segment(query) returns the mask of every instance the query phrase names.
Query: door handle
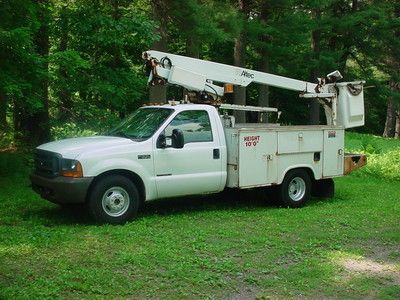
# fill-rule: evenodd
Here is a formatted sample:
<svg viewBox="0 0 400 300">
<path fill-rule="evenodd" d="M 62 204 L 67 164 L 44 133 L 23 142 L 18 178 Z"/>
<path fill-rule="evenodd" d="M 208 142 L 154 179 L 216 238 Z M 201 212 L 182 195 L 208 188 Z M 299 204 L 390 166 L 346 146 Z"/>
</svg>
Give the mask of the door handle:
<svg viewBox="0 0 400 300">
<path fill-rule="evenodd" d="M 220 149 L 213 149 L 213 159 L 220 159 Z"/>
</svg>

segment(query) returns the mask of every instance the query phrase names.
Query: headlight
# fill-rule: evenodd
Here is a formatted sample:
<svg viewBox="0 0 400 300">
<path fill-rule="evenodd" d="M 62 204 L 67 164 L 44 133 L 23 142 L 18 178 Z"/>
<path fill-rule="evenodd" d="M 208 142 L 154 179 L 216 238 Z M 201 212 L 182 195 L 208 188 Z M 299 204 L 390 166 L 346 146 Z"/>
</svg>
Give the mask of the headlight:
<svg viewBox="0 0 400 300">
<path fill-rule="evenodd" d="M 75 177 L 73 178 L 83 177 L 83 172 L 82 167 L 79 161 L 71 159 L 62 159 L 61 168 L 61 175 L 65 177 Z"/>
</svg>

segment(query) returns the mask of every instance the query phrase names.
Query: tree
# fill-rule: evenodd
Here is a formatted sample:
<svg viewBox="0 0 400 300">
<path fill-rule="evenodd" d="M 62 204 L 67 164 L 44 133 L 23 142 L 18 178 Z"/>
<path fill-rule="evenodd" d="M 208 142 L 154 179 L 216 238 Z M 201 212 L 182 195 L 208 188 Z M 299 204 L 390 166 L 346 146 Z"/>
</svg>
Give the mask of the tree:
<svg viewBox="0 0 400 300">
<path fill-rule="evenodd" d="M 167 14 L 169 10 L 166 1 L 160 0 L 152 0 L 152 12 L 153 18 L 158 24 L 157 30 L 158 40 L 155 40 L 152 49 L 164 52 L 167 51 L 168 36 L 167 29 L 167 25 L 168 21 L 167 19 L 168 15 Z M 164 85 L 149 86 L 149 102 L 166 102 L 167 98 L 167 87 Z"/>
<path fill-rule="evenodd" d="M 365 79 L 372 88 L 365 90 L 366 126 L 357 130 L 381 133 L 383 123 L 386 117 L 385 136 L 397 136 L 400 128 L 398 83 L 399 79 L 400 35 L 399 0 L 328 0 L 323 2 L 314 0 L 187 0 L 134 0 L 78 0 L 72 1 L 50 0 L 14 0 L 0 2 L 0 130 L 15 133 L 15 139 L 34 144 L 49 140 L 49 128 L 60 128 L 62 123 L 79 124 L 79 127 L 93 127 L 99 130 L 98 122 L 113 124 L 119 118 L 148 100 L 157 102 L 166 100 L 166 87 L 151 87 L 149 99 L 146 95 L 147 78 L 143 75 L 141 53 L 148 48 L 236 65 L 285 76 L 313 81 L 337 68 L 344 74 L 346 80 Z M 245 88 L 236 87 L 233 102 L 237 104 L 270 105 L 276 106 L 283 112 L 280 123 L 299 124 L 310 116 L 309 102 L 297 99 L 297 93 L 261 85 L 256 88 L 251 85 Z M 311 115 L 312 123 L 319 123 L 319 104 L 312 104 Z M 170 88 L 168 94 L 181 97 L 181 88 Z M 245 121 L 244 113 L 238 113 L 237 122 Z"/>
<path fill-rule="evenodd" d="M 388 51 L 384 53 L 388 53 L 387 62 L 389 66 L 388 71 L 391 75 L 392 80 L 389 81 L 389 85 L 391 92 L 387 102 L 387 108 L 385 125 L 383 135 L 385 137 L 393 137 L 400 138 L 400 76 L 398 72 L 400 65 L 400 61 L 399 57 L 400 53 L 399 49 L 400 29 L 399 23 L 400 21 L 400 1 L 395 1 L 393 8 L 393 16 L 394 18 L 393 23 L 396 24 L 392 31 L 394 39 L 393 43 L 388 45 Z"/>
<path fill-rule="evenodd" d="M 58 65 L 55 75 L 60 84 L 63 78 L 59 68 L 67 70 L 67 76 L 71 81 L 66 85 L 74 90 L 69 90 L 70 94 L 78 94 L 77 105 L 92 105 L 101 109 L 107 109 L 122 116 L 128 111 L 138 106 L 145 99 L 144 94 L 147 79 L 143 76 L 141 67 L 143 63 L 141 57 L 142 51 L 149 48 L 154 39 L 153 31 L 155 24 L 149 20 L 145 13 L 138 10 L 136 6 L 129 1 L 116 1 L 95 3 L 90 1 L 81 0 L 76 2 L 69 14 L 72 21 L 69 26 L 69 34 L 70 38 L 67 51 L 56 51 L 53 55 Z M 68 60 L 69 65 L 61 65 Z"/>
<path fill-rule="evenodd" d="M 48 0 L 36 0 L 38 14 L 38 18 L 40 25 L 34 37 L 34 44 L 36 51 L 40 58 L 39 70 L 41 74 L 38 82 L 37 91 L 40 101 L 40 109 L 28 113 L 26 125 L 29 133 L 28 141 L 34 144 L 39 144 L 50 141 L 49 109 L 49 92 L 48 69 L 48 58 L 50 46 L 49 40 L 50 5 Z"/>
<path fill-rule="evenodd" d="M 260 46 L 258 51 L 260 56 L 259 66 L 258 69 L 262 72 L 270 72 L 269 63 L 270 58 L 269 57 L 270 53 L 269 52 L 266 44 L 270 43 L 270 38 L 268 34 L 264 33 L 265 34 L 261 34 L 260 39 L 264 45 Z M 260 22 L 263 27 L 267 26 L 271 12 L 271 5 L 269 0 L 262 0 L 260 4 Z M 259 85 L 259 92 L 258 105 L 264 107 L 269 107 L 269 87 L 266 85 Z M 264 121 L 267 121 L 266 116 Z M 261 118 L 261 113 L 260 116 Z"/>
<path fill-rule="evenodd" d="M 46 84 L 47 76 L 46 64 L 47 38 L 47 30 L 46 23 L 48 11 L 47 3 L 17 0 L 9 2 L 0 2 L 0 17 L 2 21 L 0 33 L 0 53 L 2 58 L 0 62 L 0 92 L 2 104 L 0 106 L 2 121 L 9 106 L 13 113 L 13 129 L 16 139 L 33 144 L 40 143 L 49 139 L 48 129 Z"/>
<path fill-rule="evenodd" d="M 246 24 L 249 17 L 250 10 L 251 6 L 250 7 L 251 1 L 249 0 L 238 0 L 237 5 L 238 5 L 238 9 L 242 18 L 242 30 L 235 39 L 234 46 L 234 65 L 240 67 L 245 67 L 246 65 L 245 61 L 246 55 L 246 49 L 247 41 L 246 37 L 247 33 L 246 30 Z M 234 104 L 242 105 L 246 105 L 246 87 L 236 86 L 234 88 Z M 241 111 L 237 111 L 235 115 L 236 120 L 238 123 L 242 123 L 246 121 L 246 117 L 245 112 Z"/>
<path fill-rule="evenodd" d="M 311 34 L 311 43 L 312 59 L 316 62 L 313 67 L 311 71 L 311 81 L 313 81 L 317 78 L 321 77 L 321 74 L 319 64 L 321 48 L 321 31 L 318 27 L 319 23 L 321 19 L 321 8 L 317 7 L 312 9 L 311 13 L 312 17 L 316 24 L 315 28 L 312 29 Z M 312 99 L 310 106 L 310 116 L 309 123 L 313 125 L 319 125 L 320 115 L 320 105 L 318 99 Z"/>
</svg>

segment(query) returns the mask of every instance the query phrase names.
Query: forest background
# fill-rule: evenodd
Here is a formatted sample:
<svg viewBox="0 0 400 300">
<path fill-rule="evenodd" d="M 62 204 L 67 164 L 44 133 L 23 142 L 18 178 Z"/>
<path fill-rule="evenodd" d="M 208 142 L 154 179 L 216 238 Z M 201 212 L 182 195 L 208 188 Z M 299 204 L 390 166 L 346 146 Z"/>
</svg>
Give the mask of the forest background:
<svg viewBox="0 0 400 300">
<path fill-rule="evenodd" d="M 122 0 L 0 0 L 0 149 L 22 145 L 30 147 L 54 139 L 102 132 L 113 126 L 122 118 L 144 103 L 182 97 L 182 88 L 146 87 L 147 79 L 143 70 L 142 52 L 149 48 L 253 69 L 313 82 L 330 72 L 337 69 L 341 71 L 346 81 L 366 79 L 365 97 L 366 105 L 366 126 L 356 130 L 386 137 L 400 137 L 400 0 L 324 0 L 138 0 L 134 1 Z M 324 116 L 316 102 L 299 99 L 296 93 L 264 86 L 251 85 L 246 88 L 235 88 L 234 96 L 229 101 L 239 104 L 274 106 L 283 112 L 280 122 L 286 124 L 308 123 L 313 124 L 323 123 Z"/>
</svg>

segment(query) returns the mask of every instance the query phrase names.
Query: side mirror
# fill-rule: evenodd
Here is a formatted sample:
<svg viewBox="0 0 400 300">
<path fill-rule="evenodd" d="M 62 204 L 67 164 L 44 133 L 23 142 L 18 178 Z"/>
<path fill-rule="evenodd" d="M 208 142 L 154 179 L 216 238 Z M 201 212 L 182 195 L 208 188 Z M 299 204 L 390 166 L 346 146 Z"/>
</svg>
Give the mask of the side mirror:
<svg viewBox="0 0 400 300">
<path fill-rule="evenodd" d="M 184 147 L 184 136 L 182 130 L 178 129 L 173 129 L 171 137 L 172 141 L 172 147 L 180 149 Z"/>
<path fill-rule="evenodd" d="M 156 147 L 158 148 L 162 148 L 162 149 L 167 147 L 166 138 L 165 134 L 163 133 L 161 133 L 158 138 L 156 143 Z"/>
</svg>

